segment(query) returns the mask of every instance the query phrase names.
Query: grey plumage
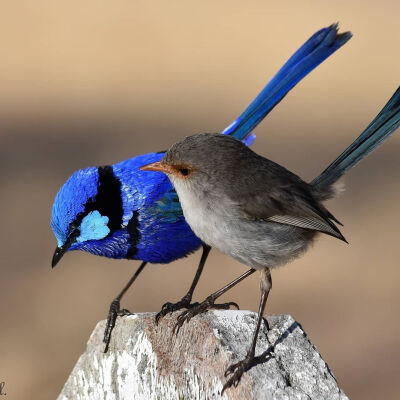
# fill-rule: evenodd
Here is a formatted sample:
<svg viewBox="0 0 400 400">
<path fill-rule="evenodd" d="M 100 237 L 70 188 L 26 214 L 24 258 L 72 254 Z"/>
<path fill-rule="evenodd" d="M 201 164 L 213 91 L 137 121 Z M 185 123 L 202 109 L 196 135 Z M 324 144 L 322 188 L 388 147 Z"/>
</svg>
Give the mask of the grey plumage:
<svg viewBox="0 0 400 400">
<path fill-rule="evenodd" d="M 305 251 L 319 231 L 345 241 L 335 223 L 340 223 L 321 203 L 335 194 L 335 182 L 347 171 L 377 147 L 400 126 L 400 87 L 378 115 L 353 143 L 317 177 L 310 183 L 304 182 L 301 178 L 275 163 L 258 155 L 235 139 L 218 134 L 200 134 L 187 137 L 172 146 L 161 161 L 142 167 L 142 169 L 161 171 L 168 174 L 178 194 L 186 220 L 196 234 L 205 243 L 218 249 L 252 268 L 240 277 L 211 295 L 203 302 L 186 311 L 178 317 L 177 326 L 213 306 L 216 299 L 255 270 L 260 270 L 260 281 L 261 297 L 257 323 L 250 348 L 245 358 L 227 369 L 225 375 L 232 374 L 224 386 L 223 390 L 231 386 L 237 386 L 243 373 L 251 367 L 255 360 L 255 348 L 263 313 L 272 284 L 270 269 L 285 264 Z"/>
<path fill-rule="evenodd" d="M 170 148 L 162 162 L 171 165 L 184 165 L 193 166 L 193 171 L 187 179 L 183 179 L 173 174 L 169 176 L 177 191 L 186 220 L 198 236 L 206 243 L 217 248 L 248 266 L 257 269 L 267 267 L 272 268 L 286 263 L 299 255 L 308 247 L 318 231 L 345 240 L 334 223 L 335 219 L 313 193 L 313 187 L 294 174 L 277 164 L 257 154 L 236 140 L 219 134 L 200 134 L 187 137 Z"/>
</svg>

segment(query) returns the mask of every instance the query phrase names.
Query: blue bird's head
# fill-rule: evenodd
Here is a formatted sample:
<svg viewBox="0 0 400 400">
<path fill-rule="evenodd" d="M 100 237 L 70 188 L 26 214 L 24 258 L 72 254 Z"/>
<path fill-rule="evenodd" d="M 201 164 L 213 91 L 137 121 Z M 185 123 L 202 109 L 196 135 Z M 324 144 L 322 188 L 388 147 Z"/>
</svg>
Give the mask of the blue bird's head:
<svg viewBox="0 0 400 400">
<path fill-rule="evenodd" d="M 91 167 L 75 172 L 66 182 L 56 195 L 52 210 L 51 226 L 58 242 L 52 261 L 53 268 L 68 250 L 87 250 L 90 244 L 106 238 L 112 233 L 121 228 L 123 212 L 121 194 L 121 183 L 115 176 L 111 166 Z"/>
</svg>

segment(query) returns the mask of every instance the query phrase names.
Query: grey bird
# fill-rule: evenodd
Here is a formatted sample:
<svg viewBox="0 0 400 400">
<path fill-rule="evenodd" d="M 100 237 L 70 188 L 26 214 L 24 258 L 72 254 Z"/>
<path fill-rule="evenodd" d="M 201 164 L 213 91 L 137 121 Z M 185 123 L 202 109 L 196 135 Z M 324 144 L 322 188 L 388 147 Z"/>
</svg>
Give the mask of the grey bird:
<svg viewBox="0 0 400 400">
<path fill-rule="evenodd" d="M 321 203 L 337 194 L 335 184 L 342 175 L 389 137 L 400 126 L 400 87 L 396 92 L 378 115 L 352 144 L 311 183 L 307 183 L 299 177 L 278 164 L 259 155 L 234 138 L 219 134 L 198 134 L 187 137 L 172 146 L 161 161 L 144 166 L 141 170 L 160 171 L 166 173 L 174 186 L 179 197 L 186 220 L 197 236 L 208 245 L 216 248 L 251 268 L 228 285 L 211 295 L 203 302 L 178 316 L 177 329 L 186 321 L 212 307 L 216 299 L 236 284 L 257 270 L 260 271 L 261 298 L 257 323 L 250 348 L 244 360 L 230 366 L 224 376 L 230 376 L 222 391 L 233 385 L 237 386 L 243 373 L 260 360 L 255 355 L 255 348 L 264 310 L 272 284 L 271 269 L 285 264 L 303 254 L 320 232 L 346 241 L 336 225 L 340 223 Z"/>
</svg>

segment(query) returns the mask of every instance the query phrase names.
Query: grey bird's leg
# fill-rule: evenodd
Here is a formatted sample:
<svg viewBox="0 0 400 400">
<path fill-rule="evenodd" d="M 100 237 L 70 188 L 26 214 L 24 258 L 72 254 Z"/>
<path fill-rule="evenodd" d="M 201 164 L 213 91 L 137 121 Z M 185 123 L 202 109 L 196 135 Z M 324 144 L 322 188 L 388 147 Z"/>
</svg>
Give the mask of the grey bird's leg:
<svg viewBox="0 0 400 400">
<path fill-rule="evenodd" d="M 205 299 L 202 303 L 198 303 L 188 310 L 185 311 L 178 316 L 176 324 L 174 328 L 174 332 L 178 333 L 184 322 L 189 322 L 193 317 L 197 315 L 205 312 L 211 309 L 228 309 L 232 306 L 235 306 L 238 310 L 239 306 L 234 302 L 230 302 L 221 304 L 215 304 L 215 300 L 227 291 L 237 284 L 250 275 L 255 272 L 255 269 L 250 269 L 236 279 L 217 291 L 212 294 Z"/>
<path fill-rule="evenodd" d="M 161 311 L 157 313 L 155 319 L 157 325 L 159 320 L 166 315 L 175 311 L 185 308 L 189 309 L 197 305 L 198 303 L 191 304 L 193 293 L 198 282 L 204 267 L 206 261 L 210 251 L 211 247 L 203 243 L 203 250 L 200 262 L 196 272 L 195 276 L 188 292 L 183 296 L 181 300 L 175 303 L 168 302 L 163 305 Z"/>
<path fill-rule="evenodd" d="M 230 373 L 232 375 L 225 384 L 220 395 L 228 388 L 232 386 L 237 387 L 244 372 L 248 370 L 258 361 L 255 355 L 256 343 L 263 318 L 263 314 L 270 290 L 272 287 L 272 281 L 269 268 L 265 268 L 260 271 L 260 281 L 261 297 L 258 314 L 257 325 L 254 332 L 251 346 L 244 360 L 229 366 L 225 373 L 226 378 Z M 267 327 L 269 330 L 268 324 Z"/>
<path fill-rule="evenodd" d="M 139 267 L 120 293 L 112 302 L 109 309 L 109 312 L 104 333 L 103 341 L 105 345 L 104 353 L 107 353 L 109 346 L 110 341 L 113 328 L 114 328 L 117 316 L 122 316 L 126 315 L 131 314 L 129 310 L 125 309 L 120 310 L 120 301 L 124 295 L 145 267 L 147 262 L 143 261 Z"/>
</svg>

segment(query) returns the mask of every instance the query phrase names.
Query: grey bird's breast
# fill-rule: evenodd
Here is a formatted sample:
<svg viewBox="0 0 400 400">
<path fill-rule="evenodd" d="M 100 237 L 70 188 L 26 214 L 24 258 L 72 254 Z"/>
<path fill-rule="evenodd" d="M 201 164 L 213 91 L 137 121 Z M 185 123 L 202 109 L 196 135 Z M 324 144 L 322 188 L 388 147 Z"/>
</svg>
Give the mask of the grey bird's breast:
<svg viewBox="0 0 400 400">
<path fill-rule="evenodd" d="M 190 183 L 177 179 L 172 179 L 180 200 L 185 218 L 195 233 L 202 241 L 254 269 L 261 269 L 265 267 L 273 268 L 283 265 L 302 254 L 311 243 L 317 232 L 274 222 L 250 220 L 244 216 L 237 204 L 222 192 L 211 187 L 201 191 L 198 186 L 195 190 L 191 190 Z"/>
</svg>

